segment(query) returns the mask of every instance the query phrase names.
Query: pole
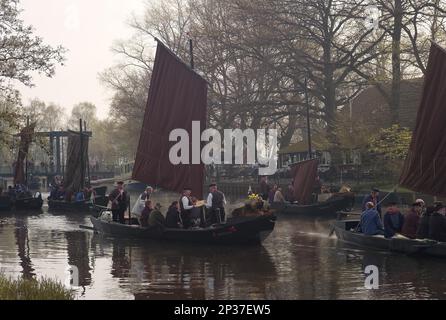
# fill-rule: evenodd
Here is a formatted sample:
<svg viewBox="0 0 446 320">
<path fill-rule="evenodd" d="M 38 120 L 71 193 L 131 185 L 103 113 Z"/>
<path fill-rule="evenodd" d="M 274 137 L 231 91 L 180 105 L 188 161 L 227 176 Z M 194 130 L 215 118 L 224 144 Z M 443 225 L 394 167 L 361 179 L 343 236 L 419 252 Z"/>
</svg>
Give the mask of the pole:
<svg viewBox="0 0 446 320">
<path fill-rule="evenodd" d="M 79 120 L 80 128 L 80 152 L 81 176 L 81 188 L 85 187 L 84 186 L 84 182 L 85 174 L 84 168 L 85 162 L 84 164 L 83 146 L 83 128 L 82 119 Z"/>
<path fill-rule="evenodd" d="M 28 158 L 29 146 L 26 154 L 25 157 L 25 185 L 28 186 Z M 27 118 L 27 131 L 30 123 L 29 118 L 29 116 L 28 115 Z"/>
<path fill-rule="evenodd" d="M 90 168 L 89 155 L 89 137 L 87 134 L 87 162 L 86 160 L 87 171 L 88 183 L 91 184 Z M 85 120 L 84 123 L 84 131 L 87 132 L 87 125 Z"/>
<path fill-rule="evenodd" d="M 307 127 L 308 147 L 308 158 L 311 159 L 312 159 L 312 149 L 311 136 L 310 117 L 310 106 L 309 102 L 308 87 L 307 89 L 308 81 L 306 77 L 305 80 L 305 96 L 307 116 Z"/>
<path fill-rule="evenodd" d="M 194 69 L 194 62 L 193 45 L 193 40 L 191 39 L 189 39 L 190 59 L 190 64 L 192 69 Z"/>
</svg>

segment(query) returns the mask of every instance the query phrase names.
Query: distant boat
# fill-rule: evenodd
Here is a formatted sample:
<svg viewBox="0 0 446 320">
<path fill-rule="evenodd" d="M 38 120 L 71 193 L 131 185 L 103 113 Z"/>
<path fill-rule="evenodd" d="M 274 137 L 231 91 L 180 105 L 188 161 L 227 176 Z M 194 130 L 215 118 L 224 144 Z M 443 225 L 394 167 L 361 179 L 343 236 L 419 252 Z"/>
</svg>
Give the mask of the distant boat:
<svg viewBox="0 0 446 320">
<path fill-rule="evenodd" d="M 85 185 L 85 178 L 86 174 L 85 170 L 88 160 L 88 139 L 85 139 L 85 134 L 83 133 L 81 128 L 80 132 L 70 131 L 68 136 L 67 155 L 64 180 L 64 188 L 68 191 L 79 191 L 84 189 Z M 88 214 L 93 210 L 94 212 L 94 205 L 106 206 L 108 202 L 108 198 L 106 196 L 107 187 L 96 187 L 98 188 L 93 188 L 96 194 L 94 198 L 81 201 L 68 201 L 48 198 L 48 206 L 50 211 L 54 211 L 57 213 L 69 213 Z"/>
<path fill-rule="evenodd" d="M 207 100 L 207 82 L 198 74 L 183 62 L 161 42 L 157 39 L 158 45 L 152 75 L 149 95 L 133 171 L 132 179 L 145 183 L 154 187 L 160 187 L 166 190 L 180 193 L 185 186 L 192 189 L 193 195 L 199 199 L 203 199 L 204 171 L 204 164 L 187 164 L 175 165 L 170 162 L 169 155 L 169 150 L 176 142 L 169 141 L 169 133 L 175 129 L 184 129 L 192 136 L 192 121 L 199 121 L 201 130 L 205 130 L 206 126 Z M 215 243 L 260 243 L 274 228 L 276 218 L 272 215 L 249 218 L 234 218 L 213 227 L 197 229 L 157 229 L 143 228 L 137 225 L 124 225 L 91 218 L 92 224 L 98 232 L 121 237 L 138 237 L 166 241 L 170 240 L 202 242 L 210 244 Z"/>
<path fill-rule="evenodd" d="M 446 128 L 445 121 L 446 107 L 445 103 L 446 73 L 446 51 L 437 44 L 432 43 L 421 102 L 418 112 L 415 130 L 414 130 L 409 152 L 403 167 L 400 179 L 400 185 L 416 192 L 442 197 L 446 197 Z M 434 256 L 446 257 L 446 243 L 439 242 L 432 240 L 415 240 L 396 238 L 386 239 L 382 236 L 367 236 L 354 231 L 359 223 L 358 220 L 340 221 L 335 222 L 334 230 L 339 240 L 355 244 L 359 246 L 413 254 L 422 254 Z"/>
<path fill-rule="evenodd" d="M 312 203 L 311 201 L 318 170 L 318 159 L 311 159 L 291 165 L 291 174 L 293 175 L 294 197 L 297 201 L 297 204 L 293 203 L 273 203 L 272 207 L 279 210 L 280 213 L 299 216 L 302 215 L 306 216 L 325 217 L 335 217 L 338 212 L 351 210 L 354 203 L 355 194 L 351 192 L 339 193 L 334 193 L 326 200 L 320 202 Z"/>
<path fill-rule="evenodd" d="M 14 170 L 14 185 L 21 185 L 25 187 L 29 187 L 25 165 L 30 144 L 32 143 L 35 129 L 35 123 L 29 124 L 20 131 L 20 141 L 18 155 Z M 12 197 L 7 194 L 0 195 L 0 210 L 9 210 L 13 209 L 26 211 L 33 210 L 31 211 L 41 210 L 44 202 L 39 191 L 34 194 L 27 190 L 22 193 L 16 195 Z"/>
</svg>

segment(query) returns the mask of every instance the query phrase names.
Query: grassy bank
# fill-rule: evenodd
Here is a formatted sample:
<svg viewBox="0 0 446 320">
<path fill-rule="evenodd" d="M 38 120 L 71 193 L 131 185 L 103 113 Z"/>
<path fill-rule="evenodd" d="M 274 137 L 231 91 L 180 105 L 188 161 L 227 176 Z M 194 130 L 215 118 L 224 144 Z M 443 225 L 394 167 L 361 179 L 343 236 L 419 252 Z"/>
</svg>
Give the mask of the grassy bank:
<svg viewBox="0 0 446 320">
<path fill-rule="evenodd" d="M 15 280 L 7 277 L 4 275 L 0 274 L 0 300 L 74 300 L 74 293 L 66 288 L 62 283 L 46 278 L 42 278 L 38 280 L 32 279 L 31 280 L 19 278 Z"/>
</svg>

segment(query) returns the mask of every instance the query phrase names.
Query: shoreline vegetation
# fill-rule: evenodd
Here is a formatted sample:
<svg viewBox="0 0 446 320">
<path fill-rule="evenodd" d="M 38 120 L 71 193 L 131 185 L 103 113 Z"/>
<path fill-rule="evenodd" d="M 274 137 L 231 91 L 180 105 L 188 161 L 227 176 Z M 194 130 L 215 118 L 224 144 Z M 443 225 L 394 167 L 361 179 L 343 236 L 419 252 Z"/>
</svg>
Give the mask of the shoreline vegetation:
<svg viewBox="0 0 446 320">
<path fill-rule="evenodd" d="M 33 279 L 24 279 L 19 277 L 15 279 L 0 273 L 0 300 L 74 300 L 75 296 L 74 291 L 66 288 L 61 282 L 47 278 Z"/>
</svg>

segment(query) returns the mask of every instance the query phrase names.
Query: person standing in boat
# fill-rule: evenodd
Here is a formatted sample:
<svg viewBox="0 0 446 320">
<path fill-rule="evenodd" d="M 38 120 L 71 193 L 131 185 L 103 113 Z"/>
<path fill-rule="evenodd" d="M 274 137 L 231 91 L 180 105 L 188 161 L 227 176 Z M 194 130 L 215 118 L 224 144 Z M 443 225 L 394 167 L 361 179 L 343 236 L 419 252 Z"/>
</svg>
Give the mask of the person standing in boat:
<svg viewBox="0 0 446 320">
<path fill-rule="evenodd" d="M 192 194 L 191 188 L 187 187 L 183 189 L 183 192 L 179 202 L 180 204 L 180 211 L 181 219 L 183 223 L 183 227 L 186 229 L 190 228 L 192 224 L 192 209 L 194 208 L 191 197 L 191 192 Z"/>
<path fill-rule="evenodd" d="M 263 200 L 268 200 L 269 193 L 270 189 L 270 187 L 268 183 L 267 177 L 266 176 L 262 176 L 260 182 L 259 186 L 260 192 L 260 194 Z"/>
<path fill-rule="evenodd" d="M 420 217 L 422 213 L 422 207 L 421 203 L 417 202 L 414 202 L 411 209 L 406 215 L 405 214 L 403 227 L 401 233 L 404 236 L 411 239 L 416 239 L 420 221 Z"/>
<path fill-rule="evenodd" d="M 362 204 L 362 211 L 364 211 L 368 208 L 366 208 L 366 204 L 369 202 L 371 202 L 373 203 L 375 208 L 381 216 L 382 212 L 379 195 L 380 191 L 379 189 L 375 188 L 373 188 L 370 194 L 364 197 Z"/>
<path fill-rule="evenodd" d="M 428 206 L 430 207 L 427 207 L 425 212 L 422 213 L 417 231 L 416 236 L 417 239 L 427 239 L 429 236 L 429 231 L 430 219 L 436 208 L 432 206 Z"/>
<path fill-rule="evenodd" d="M 125 212 L 127 209 L 129 204 L 128 201 L 128 195 L 124 188 L 124 181 L 119 181 L 115 190 L 112 191 L 109 196 L 109 200 L 112 204 L 112 213 L 114 222 L 118 222 L 125 225 Z"/>
<path fill-rule="evenodd" d="M 210 210 L 210 218 L 211 224 L 225 222 L 225 209 L 224 207 L 227 203 L 223 192 L 219 191 L 217 186 L 214 182 L 213 184 L 209 185 L 209 193 L 207 199 L 206 207 Z"/>
<path fill-rule="evenodd" d="M 391 238 L 396 234 L 401 232 L 403 224 L 404 224 L 404 217 L 398 208 L 395 202 L 391 202 L 384 216 L 384 233 L 386 238 Z"/>
<path fill-rule="evenodd" d="M 147 186 L 145 190 L 140 196 L 140 200 L 141 200 L 145 201 L 150 200 L 151 196 L 153 192 L 153 188 L 151 186 Z"/>
</svg>

